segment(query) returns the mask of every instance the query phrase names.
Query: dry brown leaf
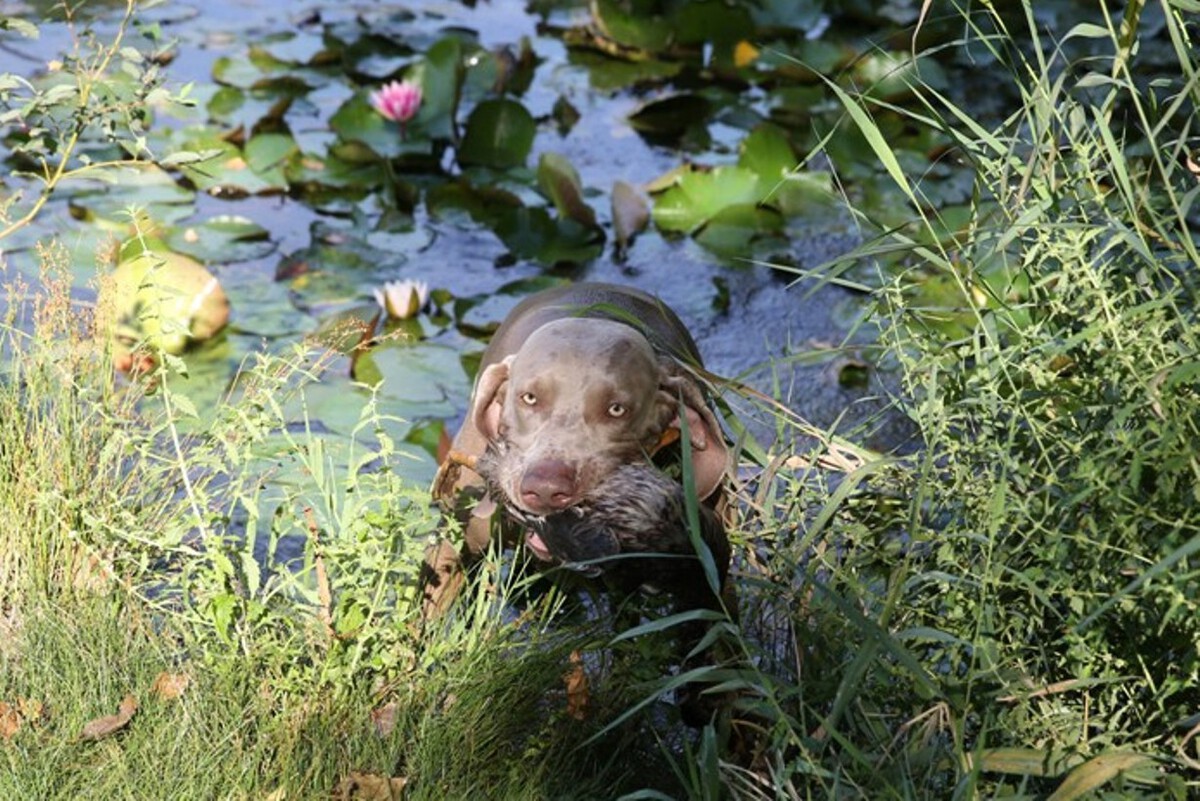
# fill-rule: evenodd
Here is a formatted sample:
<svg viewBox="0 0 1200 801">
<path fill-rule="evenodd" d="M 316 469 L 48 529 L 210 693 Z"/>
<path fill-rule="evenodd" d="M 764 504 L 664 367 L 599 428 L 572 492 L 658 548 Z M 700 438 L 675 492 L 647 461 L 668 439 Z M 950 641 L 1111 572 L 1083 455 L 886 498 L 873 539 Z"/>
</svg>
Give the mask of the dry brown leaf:
<svg viewBox="0 0 1200 801">
<path fill-rule="evenodd" d="M 109 736 L 125 727 L 137 711 L 138 705 L 136 697 L 132 694 L 127 694 L 121 701 L 117 714 L 100 717 L 88 722 L 83 728 L 81 735 L 82 739 L 97 740 Z"/>
<path fill-rule="evenodd" d="M 567 713 L 576 720 L 584 720 L 587 715 L 587 711 L 590 701 L 589 687 L 580 652 L 575 649 L 570 656 L 571 668 L 564 677 L 567 697 Z"/>
<path fill-rule="evenodd" d="M 150 689 L 151 694 L 163 700 L 175 700 L 181 697 L 191 683 L 190 675 L 183 673 L 169 673 L 164 671 L 157 675 Z"/>
<path fill-rule="evenodd" d="M 20 728 L 22 723 L 22 717 L 16 708 L 4 702 L 0 702 L 0 740 L 6 741 L 12 738 Z"/>
<path fill-rule="evenodd" d="M 334 798 L 338 801 L 396 801 L 402 798 L 404 788 L 407 783 L 407 777 L 387 777 L 356 772 L 352 772 L 340 782 L 334 792 Z"/>
<path fill-rule="evenodd" d="M 378 735 L 384 737 L 390 735 L 395 728 L 398 710 L 397 704 L 393 701 L 372 710 L 370 714 L 373 726 Z"/>
</svg>

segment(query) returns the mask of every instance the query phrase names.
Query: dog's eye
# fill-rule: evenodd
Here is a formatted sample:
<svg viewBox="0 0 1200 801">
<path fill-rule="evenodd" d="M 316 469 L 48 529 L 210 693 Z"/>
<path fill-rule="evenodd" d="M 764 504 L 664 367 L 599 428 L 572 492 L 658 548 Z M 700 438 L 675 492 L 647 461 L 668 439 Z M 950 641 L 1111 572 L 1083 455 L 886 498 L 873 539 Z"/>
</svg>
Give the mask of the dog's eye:
<svg viewBox="0 0 1200 801">
<path fill-rule="evenodd" d="M 619 418 L 625 415 L 627 411 L 626 406 L 620 403 L 615 402 L 610 404 L 607 410 L 608 415 L 613 418 Z"/>
<path fill-rule="evenodd" d="M 522 392 L 519 397 L 522 403 L 528 406 L 535 406 L 537 403 L 537 396 L 531 392 Z"/>
</svg>

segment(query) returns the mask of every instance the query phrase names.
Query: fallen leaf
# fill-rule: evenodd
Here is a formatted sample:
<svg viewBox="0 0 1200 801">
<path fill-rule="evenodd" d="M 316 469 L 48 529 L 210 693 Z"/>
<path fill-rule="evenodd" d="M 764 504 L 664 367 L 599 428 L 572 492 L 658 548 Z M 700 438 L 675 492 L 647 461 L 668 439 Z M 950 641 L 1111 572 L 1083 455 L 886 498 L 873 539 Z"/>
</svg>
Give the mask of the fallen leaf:
<svg viewBox="0 0 1200 801">
<path fill-rule="evenodd" d="M 397 718 L 398 708 L 397 704 L 393 701 L 386 704 L 371 711 L 370 716 L 376 732 L 379 736 L 385 737 L 391 734 L 395 727 Z"/>
<path fill-rule="evenodd" d="M 190 676 L 183 673 L 172 674 L 164 671 L 157 675 L 150 689 L 151 694 L 163 700 L 175 700 L 181 697 L 190 684 Z"/>
<path fill-rule="evenodd" d="M 584 720 L 587 715 L 587 708 L 590 702 L 589 686 L 580 653 L 576 650 L 571 652 L 570 661 L 572 666 L 564 678 L 567 697 L 567 713 L 576 720 Z"/>
<path fill-rule="evenodd" d="M 356 772 L 352 772 L 337 785 L 334 796 L 339 801 L 395 801 L 403 797 L 403 790 L 407 782 L 407 777 L 387 777 Z"/>
<path fill-rule="evenodd" d="M 629 183 L 618 180 L 613 185 L 611 196 L 612 216 L 617 245 L 622 249 L 626 248 L 637 234 L 646 228 L 650 218 L 649 206 L 644 196 Z"/>
<path fill-rule="evenodd" d="M 132 694 L 127 694 L 120 703 L 117 714 L 100 717 L 93 720 L 84 725 L 81 735 L 83 739 L 96 740 L 109 736 L 125 727 L 137 711 L 138 705 L 136 697 Z"/>
<path fill-rule="evenodd" d="M 46 717 L 47 713 L 44 703 L 34 699 L 23 698 L 18 700 L 18 707 L 20 716 L 26 721 L 35 724 L 41 721 Z"/>
<path fill-rule="evenodd" d="M 0 702 L 0 740 L 6 741 L 12 738 L 20 728 L 22 723 L 22 717 L 16 708 L 4 702 Z"/>
</svg>

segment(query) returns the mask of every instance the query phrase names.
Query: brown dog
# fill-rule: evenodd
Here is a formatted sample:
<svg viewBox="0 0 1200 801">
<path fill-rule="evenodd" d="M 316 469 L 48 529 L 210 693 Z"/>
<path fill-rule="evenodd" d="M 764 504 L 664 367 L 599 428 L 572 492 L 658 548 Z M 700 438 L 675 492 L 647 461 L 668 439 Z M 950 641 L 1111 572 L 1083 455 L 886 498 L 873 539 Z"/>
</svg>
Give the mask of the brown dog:
<svg viewBox="0 0 1200 801">
<path fill-rule="evenodd" d="M 618 550 L 658 550 L 650 530 L 683 527 L 682 493 L 665 490 L 649 459 L 665 443 L 679 438 L 682 408 L 691 447 L 695 491 L 701 500 L 715 496 L 728 468 L 729 455 L 722 432 L 694 372 L 702 365 L 695 343 L 676 315 L 658 300 L 640 291 L 610 284 L 588 283 L 546 290 L 520 302 L 499 328 L 485 352 L 465 420 L 436 478 L 433 493 L 438 502 L 461 509 L 463 497 L 480 499 L 466 521 L 465 557 L 474 559 L 484 551 L 493 531 L 492 520 L 498 505 L 524 528 L 530 550 L 542 560 L 565 561 L 572 548 L 554 547 L 582 527 L 552 523 L 586 518 L 591 510 L 617 507 L 612 492 L 628 492 L 664 519 L 644 521 L 640 530 L 598 531 L 594 541 L 614 542 L 591 555 L 604 557 Z M 443 543 L 431 556 L 428 601 L 439 612 L 458 587 L 459 555 Z M 705 529 L 722 577 L 729 557 L 723 530 L 707 512 Z M 664 541 L 689 543 L 686 532 L 675 531 Z M 549 543 L 538 532 L 557 534 Z"/>
</svg>

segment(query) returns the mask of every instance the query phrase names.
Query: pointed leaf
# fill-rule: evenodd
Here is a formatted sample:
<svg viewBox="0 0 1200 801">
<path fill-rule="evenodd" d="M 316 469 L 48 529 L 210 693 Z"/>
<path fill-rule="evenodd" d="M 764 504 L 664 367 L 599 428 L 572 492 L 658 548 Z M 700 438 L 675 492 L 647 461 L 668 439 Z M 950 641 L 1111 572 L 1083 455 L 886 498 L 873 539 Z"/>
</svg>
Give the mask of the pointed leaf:
<svg viewBox="0 0 1200 801">
<path fill-rule="evenodd" d="M 573 220 L 586 227 L 596 227 L 595 211 L 583 200 L 583 190 L 578 173 L 566 158 L 556 153 L 543 153 L 539 160 L 537 175 L 538 187 L 553 203 L 561 217 Z"/>
</svg>

